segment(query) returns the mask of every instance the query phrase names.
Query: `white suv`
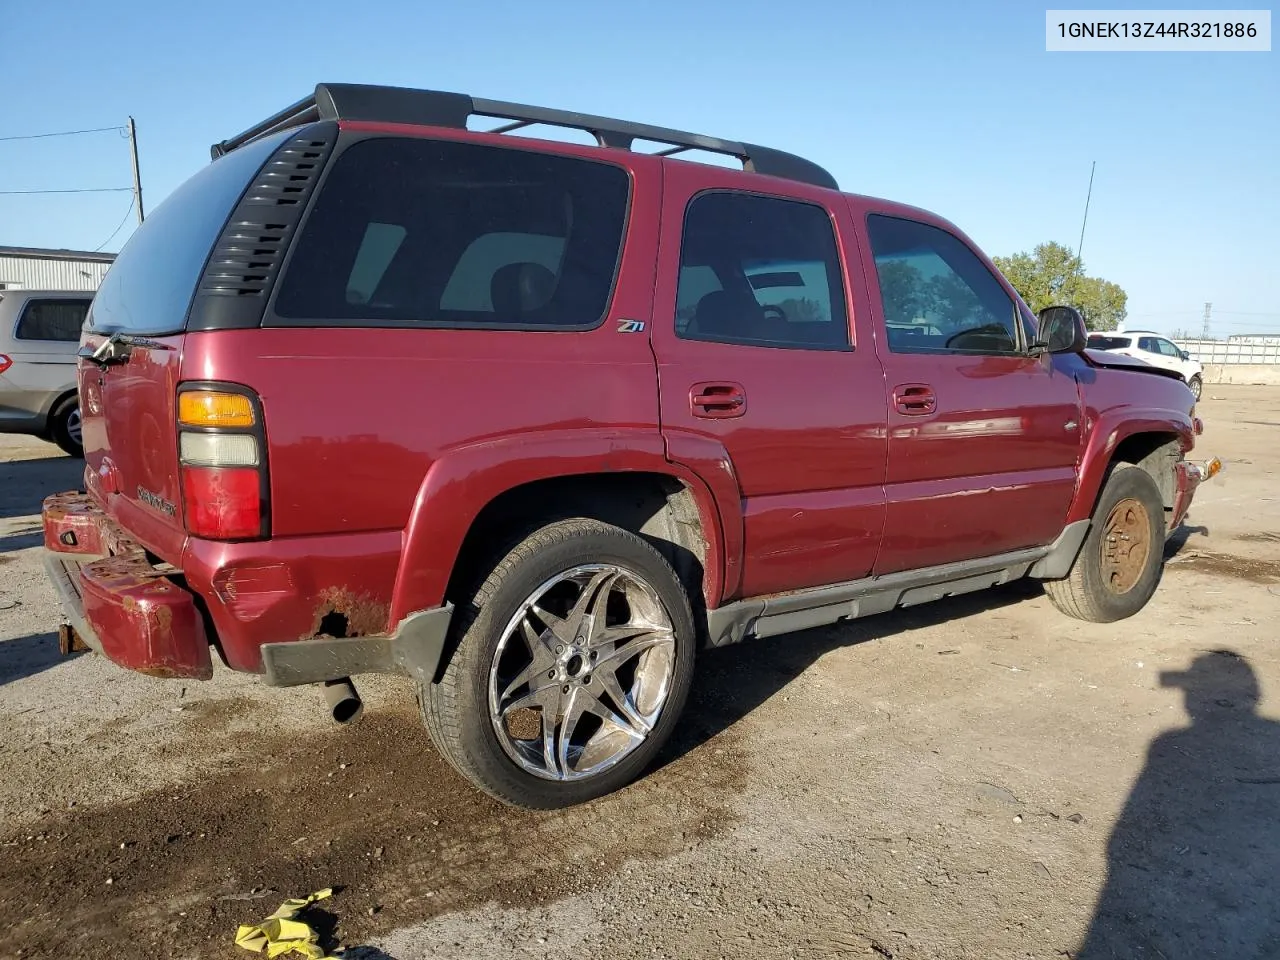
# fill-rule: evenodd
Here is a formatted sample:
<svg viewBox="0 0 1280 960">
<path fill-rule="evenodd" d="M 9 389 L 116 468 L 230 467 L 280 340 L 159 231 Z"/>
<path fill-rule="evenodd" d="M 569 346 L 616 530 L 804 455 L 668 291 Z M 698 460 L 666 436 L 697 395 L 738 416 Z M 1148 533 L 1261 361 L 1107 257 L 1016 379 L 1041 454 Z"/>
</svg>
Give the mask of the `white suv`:
<svg viewBox="0 0 1280 960">
<path fill-rule="evenodd" d="M 1151 331 L 1126 331 L 1122 332 L 1090 333 L 1086 346 L 1091 349 L 1111 351 L 1142 360 L 1152 365 L 1171 370 L 1179 374 L 1189 386 L 1196 400 L 1201 398 L 1203 370 L 1201 363 L 1193 359 L 1165 336 Z"/>
</svg>

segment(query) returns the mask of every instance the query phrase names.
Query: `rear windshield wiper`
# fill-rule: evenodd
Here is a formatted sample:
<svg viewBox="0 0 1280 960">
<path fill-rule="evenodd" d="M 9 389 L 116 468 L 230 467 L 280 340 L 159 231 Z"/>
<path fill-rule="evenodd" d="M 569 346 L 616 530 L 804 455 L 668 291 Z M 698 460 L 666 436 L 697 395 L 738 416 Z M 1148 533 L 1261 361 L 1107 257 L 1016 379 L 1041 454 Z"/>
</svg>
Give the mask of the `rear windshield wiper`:
<svg viewBox="0 0 1280 960">
<path fill-rule="evenodd" d="M 128 362 L 134 347 L 139 346 L 157 349 L 171 349 L 168 345 L 160 342 L 126 334 L 117 330 L 109 335 L 97 348 L 83 347 L 76 353 L 78 357 L 103 367 Z"/>
</svg>

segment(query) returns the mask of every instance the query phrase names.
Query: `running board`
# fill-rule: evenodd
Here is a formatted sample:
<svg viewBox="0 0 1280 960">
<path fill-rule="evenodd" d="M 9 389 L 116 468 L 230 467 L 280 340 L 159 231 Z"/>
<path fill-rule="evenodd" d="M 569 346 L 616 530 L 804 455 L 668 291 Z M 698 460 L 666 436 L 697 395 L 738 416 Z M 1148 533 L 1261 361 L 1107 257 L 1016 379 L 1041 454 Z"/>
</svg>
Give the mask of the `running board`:
<svg viewBox="0 0 1280 960">
<path fill-rule="evenodd" d="M 739 642 L 749 637 L 769 637 L 872 615 L 1000 585 L 1030 574 L 1063 576 L 1058 569 L 1069 570 L 1088 528 L 1088 520 L 1069 525 L 1053 544 L 970 561 L 964 561 L 778 595 L 755 598 L 734 602 L 707 612 L 709 646 L 719 647 Z"/>
</svg>

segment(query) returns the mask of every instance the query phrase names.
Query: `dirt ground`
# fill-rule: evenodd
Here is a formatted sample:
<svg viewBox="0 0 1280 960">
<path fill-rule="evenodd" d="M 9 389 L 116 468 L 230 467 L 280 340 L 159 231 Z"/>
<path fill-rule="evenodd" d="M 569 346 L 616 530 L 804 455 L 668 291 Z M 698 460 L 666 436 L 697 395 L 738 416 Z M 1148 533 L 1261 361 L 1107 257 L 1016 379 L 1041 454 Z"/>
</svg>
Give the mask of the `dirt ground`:
<svg viewBox="0 0 1280 960">
<path fill-rule="evenodd" d="M 619 794 L 582 808 L 547 814 L 511 812 L 473 791 L 438 759 L 416 717 L 408 684 L 392 677 L 362 680 L 366 717 L 350 728 L 331 725 L 313 689 L 273 690 L 222 669 L 207 683 L 159 681 L 127 673 L 92 655 L 58 656 L 56 603 L 42 573 L 37 516 L 42 495 L 77 486 L 81 464 L 36 441 L 0 437 L 0 842 L 0 957 L 235 958 L 235 925 L 263 918 L 284 898 L 339 886 L 316 919 L 352 958 L 408 960 L 518 957 L 1245 958 L 1280 957 L 1280 654 L 1276 647 L 1280 578 L 1280 388 L 1210 386 L 1200 409 L 1208 427 L 1199 447 L 1228 461 L 1226 475 L 1201 489 L 1154 600 L 1136 619 L 1112 625 L 1081 624 L 1059 615 L 1031 583 L 704 655 L 683 728 L 658 769 Z"/>
</svg>

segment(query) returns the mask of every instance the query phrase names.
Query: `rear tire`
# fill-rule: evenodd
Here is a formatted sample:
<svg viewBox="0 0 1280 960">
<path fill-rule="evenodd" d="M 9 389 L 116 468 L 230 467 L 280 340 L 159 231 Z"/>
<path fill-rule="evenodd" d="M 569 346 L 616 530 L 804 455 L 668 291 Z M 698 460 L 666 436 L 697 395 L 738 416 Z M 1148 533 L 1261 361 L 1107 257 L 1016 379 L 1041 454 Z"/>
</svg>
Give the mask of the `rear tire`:
<svg viewBox="0 0 1280 960">
<path fill-rule="evenodd" d="M 498 562 L 467 602 L 459 604 L 451 635 L 453 650 L 440 681 L 420 685 L 419 702 L 426 727 L 443 756 L 468 780 L 495 798 L 515 806 L 545 810 L 575 805 L 617 790 L 639 776 L 667 740 L 685 704 L 693 674 L 696 634 L 688 596 L 671 565 L 651 546 L 633 533 L 595 520 L 573 519 L 549 523 L 525 537 Z"/>
<path fill-rule="evenodd" d="M 56 407 L 49 420 L 48 437 L 70 456 L 80 458 L 84 456 L 81 433 L 81 417 L 78 398 L 73 396 L 66 399 Z"/>
<path fill-rule="evenodd" d="M 1090 529 L 1067 578 L 1043 582 L 1047 595 L 1060 611 L 1074 618 L 1094 622 L 1112 622 L 1132 616 L 1145 606 L 1157 587 L 1162 570 L 1165 535 L 1164 505 L 1158 487 L 1147 472 L 1131 464 L 1118 464 L 1108 478 L 1093 513 Z"/>
<path fill-rule="evenodd" d="M 1198 401 L 1201 399 L 1202 389 L 1202 378 L 1198 375 L 1193 375 L 1187 383 L 1192 392 L 1195 400 Z"/>
</svg>

